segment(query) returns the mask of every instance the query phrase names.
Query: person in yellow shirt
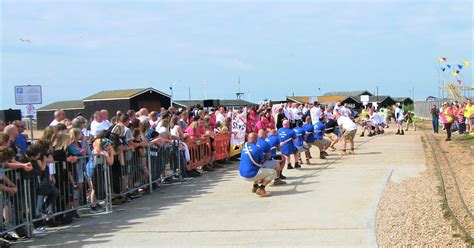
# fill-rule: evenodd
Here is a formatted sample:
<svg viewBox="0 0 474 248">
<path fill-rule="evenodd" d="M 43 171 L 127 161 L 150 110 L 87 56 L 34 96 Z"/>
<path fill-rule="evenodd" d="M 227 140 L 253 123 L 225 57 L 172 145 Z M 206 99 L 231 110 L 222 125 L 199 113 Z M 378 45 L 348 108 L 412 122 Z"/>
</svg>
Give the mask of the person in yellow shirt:
<svg viewBox="0 0 474 248">
<path fill-rule="evenodd" d="M 466 130 L 468 134 L 472 132 L 474 132 L 474 106 L 472 103 L 471 99 L 467 99 L 465 103 L 464 114 L 465 121 L 466 125 Z"/>
</svg>

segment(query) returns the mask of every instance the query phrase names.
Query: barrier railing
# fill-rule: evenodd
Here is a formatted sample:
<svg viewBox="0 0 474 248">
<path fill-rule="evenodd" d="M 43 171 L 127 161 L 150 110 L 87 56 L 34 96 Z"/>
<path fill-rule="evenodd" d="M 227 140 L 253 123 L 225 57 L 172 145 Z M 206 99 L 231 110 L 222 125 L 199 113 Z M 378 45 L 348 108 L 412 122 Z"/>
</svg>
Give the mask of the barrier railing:
<svg viewBox="0 0 474 248">
<path fill-rule="evenodd" d="M 0 183 L 2 187 L 0 190 L 0 202 L 1 212 L 3 216 L 3 220 L 0 226 L 0 229 L 2 236 L 7 233 L 22 228 L 26 231 L 30 229 L 29 211 L 30 209 L 28 204 L 29 200 L 28 193 L 29 189 L 27 186 L 26 181 L 22 180 L 20 170 L 8 169 L 0 168 Z M 25 236 L 29 237 L 31 236 L 31 232 L 27 232 Z"/>
<path fill-rule="evenodd" d="M 73 217 L 79 217 L 78 210 L 81 208 L 90 208 L 94 211 L 102 211 L 101 205 L 97 208 L 98 203 L 105 204 L 105 210 L 112 211 L 108 200 L 110 196 L 107 185 L 110 185 L 108 177 L 109 171 L 109 167 L 105 165 L 104 159 L 99 156 L 83 156 L 77 158 L 77 162 L 73 163 L 63 162 L 57 162 L 48 163 L 47 167 L 48 173 L 41 173 L 41 175 L 35 175 L 27 181 L 30 189 L 31 209 L 32 220 L 36 226 L 41 225 L 41 221 L 46 221 L 54 217 L 56 221 L 63 222 L 71 222 Z"/>
<path fill-rule="evenodd" d="M 215 151 L 215 160 L 221 160 L 229 157 L 229 135 L 219 134 L 214 136 L 211 150 L 211 140 L 207 137 L 193 139 L 186 144 L 190 154 L 190 161 L 186 162 L 184 146 L 180 141 L 170 141 L 160 145 L 152 145 L 123 154 L 123 158 L 119 155 L 115 156 L 113 165 L 107 165 L 105 158 L 100 155 L 95 155 L 78 157 L 74 163 L 56 161 L 47 164 L 43 171 L 32 173 L 24 173 L 20 170 L 0 169 L 0 183 L 3 187 L 0 191 L 0 205 L 3 211 L 3 220 L 0 233 L 4 234 L 10 231 L 24 228 L 27 237 L 31 236 L 35 227 L 42 226 L 45 222 L 53 219 L 58 222 L 71 220 L 78 215 L 79 209 L 90 208 L 92 212 L 105 211 L 112 211 L 112 204 L 114 197 L 126 195 L 147 188 L 152 192 L 154 184 L 159 186 L 169 178 L 181 179 L 186 173 L 186 169 L 194 169 L 210 163 L 213 158 L 213 151 Z"/>
</svg>

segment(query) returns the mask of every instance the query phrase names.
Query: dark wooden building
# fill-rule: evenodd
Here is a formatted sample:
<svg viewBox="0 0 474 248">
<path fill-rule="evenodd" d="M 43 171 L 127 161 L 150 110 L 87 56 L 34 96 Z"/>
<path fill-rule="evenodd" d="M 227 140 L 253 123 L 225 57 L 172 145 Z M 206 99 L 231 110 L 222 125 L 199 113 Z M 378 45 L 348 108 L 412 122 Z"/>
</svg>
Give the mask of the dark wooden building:
<svg viewBox="0 0 474 248">
<path fill-rule="evenodd" d="M 258 106 L 258 104 L 244 100 L 240 99 L 219 99 L 219 105 L 228 108 L 242 108 L 248 106 Z M 177 101 L 173 101 L 173 106 L 180 108 L 181 107 L 193 107 L 199 104 L 204 107 L 204 101 L 202 100 L 175 100 Z M 218 106 L 214 106 L 214 107 L 218 107 Z"/>
<path fill-rule="evenodd" d="M 82 100 L 73 100 L 71 101 L 59 101 L 42 107 L 36 110 L 36 114 L 37 122 L 37 127 L 39 130 L 43 129 L 49 125 L 54 118 L 54 112 L 59 109 L 64 110 L 67 118 L 72 120 L 76 116 L 80 113 L 84 113 L 84 105 Z"/>
<path fill-rule="evenodd" d="M 393 98 L 397 103 L 401 103 L 403 105 L 409 105 L 414 104 L 414 103 L 413 99 L 412 99 L 408 97 L 393 97 Z"/>
<path fill-rule="evenodd" d="M 150 111 L 159 111 L 161 107 L 169 108 L 171 103 L 171 99 L 169 95 L 153 88 L 144 88 L 140 89 L 130 89 L 122 90 L 102 91 L 81 100 L 56 102 L 37 109 L 37 121 L 38 129 L 44 129 L 54 118 L 54 112 L 58 109 L 63 109 L 65 112 L 68 119 L 72 119 L 80 113 L 88 119 L 96 111 L 102 110 L 104 109 L 109 111 L 110 116 L 113 116 L 118 110 L 125 112 L 131 109 L 136 111 L 142 108 L 146 108 Z"/>
<path fill-rule="evenodd" d="M 389 96 L 382 96 L 378 95 L 380 96 L 369 96 L 369 99 L 368 106 L 372 106 L 374 102 L 376 102 L 378 107 L 387 107 L 391 106 L 397 102 L 392 98 Z"/>
<path fill-rule="evenodd" d="M 141 89 L 133 89 L 121 90 L 103 91 L 85 98 L 83 100 L 85 108 L 85 116 L 91 116 L 96 111 L 104 109 L 109 112 L 112 117 L 117 111 L 127 112 L 126 111 L 131 109 L 136 111 L 142 108 L 146 108 L 150 111 L 159 111 L 161 107 L 168 108 L 170 107 L 171 101 L 170 95 L 164 93 L 153 88 L 145 88 Z"/>
</svg>

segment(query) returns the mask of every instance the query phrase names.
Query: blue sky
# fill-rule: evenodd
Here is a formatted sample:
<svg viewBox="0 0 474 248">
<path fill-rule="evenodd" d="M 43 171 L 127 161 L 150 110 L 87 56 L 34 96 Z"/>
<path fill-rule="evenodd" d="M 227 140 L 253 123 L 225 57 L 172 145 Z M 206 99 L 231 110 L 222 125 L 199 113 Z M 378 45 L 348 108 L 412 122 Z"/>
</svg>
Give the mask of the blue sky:
<svg viewBox="0 0 474 248">
<path fill-rule="evenodd" d="M 440 56 L 448 57 L 448 62 L 456 63 L 465 59 L 472 60 L 473 5 L 470 1 L 223 1 L 49 1 L 1 0 L 2 39 L 1 72 L 2 91 L 1 108 L 14 107 L 13 85 L 41 84 L 43 88 L 43 100 L 45 104 L 60 100 L 81 99 L 100 90 L 151 87 L 168 92 L 170 84 L 174 83 L 174 99 L 188 99 L 188 87 L 194 100 L 205 97 L 203 80 L 207 80 L 207 98 L 234 98 L 238 87 L 237 80 L 240 75 L 242 92 L 247 93 L 245 98 L 257 102 L 266 98 L 283 100 L 286 95 L 316 95 L 333 90 L 367 89 L 373 91 L 379 85 L 379 95 L 408 96 L 410 88 L 414 87 L 416 99 L 438 94 L 435 59 Z M 472 84 L 472 66 L 461 71 L 467 84 Z M 31 40 L 31 43 L 21 42 L 19 38 Z"/>
</svg>

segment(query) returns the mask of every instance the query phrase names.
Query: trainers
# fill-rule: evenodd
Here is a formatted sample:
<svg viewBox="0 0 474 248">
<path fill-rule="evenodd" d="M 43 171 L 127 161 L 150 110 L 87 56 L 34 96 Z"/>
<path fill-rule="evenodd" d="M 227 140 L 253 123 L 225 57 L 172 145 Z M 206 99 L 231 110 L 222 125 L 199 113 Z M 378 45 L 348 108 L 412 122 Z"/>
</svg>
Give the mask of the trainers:
<svg viewBox="0 0 474 248">
<path fill-rule="evenodd" d="M 256 193 L 256 192 L 259 188 L 259 186 L 257 185 L 253 185 L 252 189 L 252 193 Z"/>
<path fill-rule="evenodd" d="M 260 187 L 260 189 L 259 187 L 256 191 L 256 194 L 260 196 L 261 197 L 267 197 L 271 196 L 271 193 L 265 191 L 265 189 Z"/>
<path fill-rule="evenodd" d="M 400 134 L 400 135 L 404 135 L 404 131 L 402 130 Z"/>
<path fill-rule="evenodd" d="M 320 152 L 324 154 L 324 156 L 329 156 L 329 154 L 325 151 Z"/>
<path fill-rule="evenodd" d="M 320 153 L 320 159 L 326 159 L 326 156 L 322 153 Z"/>
<path fill-rule="evenodd" d="M 370 133 L 366 136 L 371 137 L 375 135 L 372 133 Z"/>
<path fill-rule="evenodd" d="M 354 151 L 348 151 L 349 156 L 350 155 L 354 155 Z"/>
<path fill-rule="evenodd" d="M 360 137 L 364 137 L 365 135 L 363 132 L 360 136 Z"/>
<path fill-rule="evenodd" d="M 295 163 L 294 169 L 295 168 L 301 168 L 301 165 L 299 163 Z"/>
<path fill-rule="evenodd" d="M 287 169 L 293 169 L 293 167 L 290 162 L 288 165 L 287 163 Z"/>
<path fill-rule="evenodd" d="M 287 183 L 279 178 L 276 178 L 273 183 L 273 186 L 284 185 Z"/>
<path fill-rule="evenodd" d="M 19 237 L 15 231 L 10 231 L 6 233 L 3 236 L 4 239 L 10 241 L 16 242 L 19 238 Z"/>
<path fill-rule="evenodd" d="M 452 141 L 450 140 L 452 139 L 449 138 L 445 139 L 445 141 Z"/>
<path fill-rule="evenodd" d="M 287 177 L 282 174 L 280 174 L 279 178 L 285 180 L 283 179 L 287 179 Z"/>
<path fill-rule="evenodd" d="M 41 226 L 42 227 L 38 227 L 33 230 L 33 234 L 39 234 L 44 233 L 46 232 L 46 228 Z"/>
</svg>

